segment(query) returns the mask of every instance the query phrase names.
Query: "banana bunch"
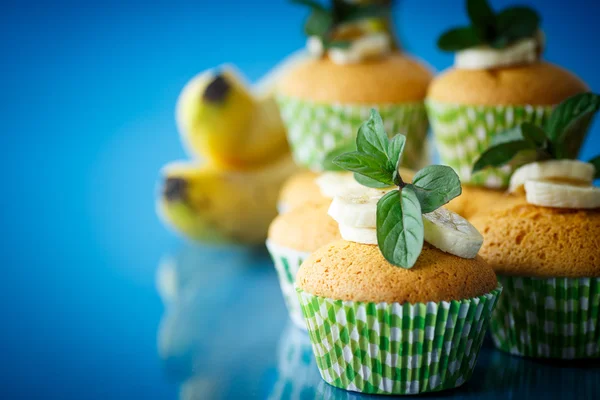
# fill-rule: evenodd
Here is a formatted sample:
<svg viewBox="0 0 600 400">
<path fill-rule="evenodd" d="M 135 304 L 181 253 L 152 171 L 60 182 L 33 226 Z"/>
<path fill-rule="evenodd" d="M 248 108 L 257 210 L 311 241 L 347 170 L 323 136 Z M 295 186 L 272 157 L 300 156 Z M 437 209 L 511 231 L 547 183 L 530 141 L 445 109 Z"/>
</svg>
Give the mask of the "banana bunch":
<svg viewBox="0 0 600 400">
<path fill-rule="evenodd" d="M 163 170 L 162 192 L 158 201 L 158 212 L 169 225 L 192 239 L 213 243 L 259 244 L 264 242 L 270 221 L 276 216 L 276 204 L 280 186 L 296 169 L 290 154 L 285 130 L 272 94 L 272 85 L 281 71 L 282 65 L 270 73 L 255 88 L 248 86 L 232 66 L 224 66 L 217 69 L 205 71 L 192 79 L 184 88 L 179 98 L 176 109 L 176 120 L 181 137 L 188 152 L 196 161 L 185 163 L 180 162 L 167 165 Z"/>
</svg>

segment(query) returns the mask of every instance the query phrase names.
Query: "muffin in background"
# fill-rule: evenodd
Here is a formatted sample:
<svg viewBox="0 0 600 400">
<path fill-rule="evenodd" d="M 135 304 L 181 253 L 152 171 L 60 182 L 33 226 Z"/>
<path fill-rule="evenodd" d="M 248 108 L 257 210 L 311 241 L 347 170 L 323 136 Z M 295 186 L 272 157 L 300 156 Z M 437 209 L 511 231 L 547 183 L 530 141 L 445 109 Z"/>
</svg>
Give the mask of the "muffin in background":
<svg viewBox="0 0 600 400">
<path fill-rule="evenodd" d="M 279 213 L 284 213 L 292 210 L 305 203 L 314 203 L 329 202 L 330 200 L 323 196 L 319 187 L 316 182 L 316 180 L 320 174 L 307 170 L 296 173 L 285 181 L 280 192 L 278 202 L 278 209 Z"/>
<path fill-rule="evenodd" d="M 377 109 L 385 119 L 389 134 L 403 133 L 408 137 L 407 148 L 402 165 L 411 169 L 427 163 L 424 143 L 428 126 L 426 113 L 423 102 L 433 74 L 425 64 L 399 50 L 387 17 L 391 15 L 390 2 L 370 1 L 360 2 L 342 1 L 327 11 L 335 22 L 326 33 L 320 36 L 307 24 L 304 30 L 308 36 L 307 49 L 314 56 L 289 69 L 278 82 L 276 96 L 287 131 L 294 158 L 299 165 L 317 171 L 325 170 L 325 159 L 329 153 L 352 144 L 362 122 L 367 119 L 371 108 Z M 337 15 L 335 11 L 343 7 L 355 7 L 365 18 L 344 21 L 346 13 Z M 377 11 L 373 18 L 367 16 L 369 10 Z"/>
<path fill-rule="evenodd" d="M 485 239 L 480 253 L 496 272 L 505 292 L 499 301 L 490 326 L 492 336 L 497 347 L 504 351 L 520 356 L 565 359 L 600 357 L 600 210 L 579 210 L 543 207 L 529 204 L 523 200 L 520 204 L 476 216 L 470 220 L 475 227 L 481 231 Z"/>
<path fill-rule="evenodd" d="M 266 245 L 273 260 L 277 271 L 282 292 L 290 317 L 296 326 L 306 329 L 294 287 L 295 280 L 298 269 L 302 263 L 313 251 L 322 246 L 341 237 L 336 222 L 327 215 L 328 203 L 309 203 L 303 204 L 284 214 L 277 216 L 271 224 Z"/>
<path fill-rule="evenodd" d="M 441 162 L 455 169 L 463 183 L 464 195 L 448 207 L 468 218 L 485 208 L 507 200 L 500 191 L 486 193 L 478 188 L 497 189 L 506 189 L 512 172 L 516 167 L 536 158 L 534 153 L 525 153 L 511 163 L 473 173 L 474 164 L 484 151 L 501 140 L 499 134 L 516 129 L 522 122 L 530 122 L 541 127 L 547 122 L 554 107 L 566 99 L 589 90 L 587 85 L 573 73 L 557 65 L 542 60 L 545 38 L 540 26 L 540 18 L 534 9 L 526 7 L 509 8 L 515 13 L 509 23 L 499 21 L 506 10 L 493 10 L 484 0 L 477 11 L 469 14 L 470 26 L 457 28 L 444 33 L 437 42 L 441 50 L 455 52 L 455 65 L 444 71 L 432 81 L 427 94 L 426 105 L 429 119 Z M 469 40 L 457 40 L 457 32 L 470 32 Z M 579 149 L 585 136 L 573 139 L 573 147 Z M 488 34 L 483 38 L 482 31 Z"/>
</svg>

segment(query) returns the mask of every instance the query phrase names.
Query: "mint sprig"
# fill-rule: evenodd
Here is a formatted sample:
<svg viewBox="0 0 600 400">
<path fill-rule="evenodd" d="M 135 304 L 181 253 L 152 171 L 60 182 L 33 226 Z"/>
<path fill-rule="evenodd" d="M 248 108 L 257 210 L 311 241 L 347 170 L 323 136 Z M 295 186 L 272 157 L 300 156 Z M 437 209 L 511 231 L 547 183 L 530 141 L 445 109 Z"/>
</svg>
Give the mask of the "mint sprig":
<svg viewBox="0 0 600 400">
<path fill-rule="evenodd" d="M 307 36 L 315 36 L 320 38 L 323 44 L 324 49 L 334 48 L 332 47 L 345 48 L 349 46 L 351 42 L 344 40 L 338 40 L 334 39 L 335 29 L 342 25 L 363 19 L 374 18 L 387 18 L 390 14 L 390 2 L 383 2 L 380 4 L 358 4 L 349 2 L 342 0 L 332 0 L 330 9 L 326 7 L 319 2 L 314 0 L 291 0 L 293 3 L 306 6 L 311 9 L 311 13 L 307 19 L 304 26 L 304 31 Z"/>
<path fill-rule="evenodd" d="M 514 128 L 499 134 L 493 139 L 490 147 L 484 151 L 475 163 L 472 172 L 476 173 L 488 167 L 498 167 L 513 162 L 517 157 L 527 153 L 531 154 L 528 161 L 555 159 L 573 159 L 577 157 L 588 130 L 590 124 L 595 114 L 600 108 L 600 95 L 592 93 L 582 93 L 569 98 L 561 103 L 554 109 L 543 128 L 530 122 L 525 122 Z"/>
<path fill-rule="evenodd" d="M 467 0 L 466 5 L 467 11 L 471 24 L 470 26 L 453 28 L 442 34 L 438 40 L 438 47 L 444 51 L 454 52 L 481 45 L 488 45 L 494 48 L 501 49 L 506 47 L 520 39 L 534 37 L 539 28 L 540 18 L 536 11 L 528 7 L 519 6 L 507 8 L 496 14 L 486 0 Z"/>
<path fill-rule="evenodd" d="M 438 165 L 426 167 L 416 173 L 412 183 L 405 183 L 398 170 L 405 144 L 406 136 L 398 134 L 390 139 L 385 131 L 381 117 L 374 108 L 369 119 L 363 123 L 358 132 L 356 142 L 356 150 L 339 155 L 333 159 L 333 163 L 346 170 L 353 171 L 358 182 L 366 186 L 376 188 L 397 186 L 399 190 L 393 190 L 382 197 L 377 204 L 377 239 L 379 248 L 384 256 L 391 264 L 405 268 L 411 268 L 415 263 L 422 249 L 424 233 L 422 214 L 434 211 L 461 193 L 460 179 L 451 167 Z"/>
</svg>

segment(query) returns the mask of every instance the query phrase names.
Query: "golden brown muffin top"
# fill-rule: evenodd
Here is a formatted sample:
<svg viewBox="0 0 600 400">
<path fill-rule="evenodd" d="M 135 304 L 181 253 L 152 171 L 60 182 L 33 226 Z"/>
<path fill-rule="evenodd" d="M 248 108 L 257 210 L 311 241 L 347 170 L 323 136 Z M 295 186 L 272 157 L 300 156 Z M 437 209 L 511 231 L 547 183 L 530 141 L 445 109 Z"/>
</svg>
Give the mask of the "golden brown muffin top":
<svg viewBox="0 0 600 400">
<path fill-rule="evenodd" d="M 473 259 L 465 259 L 444 252 L 426 243 L 415 265 L 410 270 L 394 266 L 385 260 L 377 246 L 339 240 L 317 250 L 303 263 L 297 275 L 296 282 L 303 290 L 314 295 L 340 300 L 375 302 L 396 302 L 400 303 L 435 302 L 473 298 L 489 292 L 496 288 L 497 280 L 493 271 L 480 256 Z"/>
<path fill-rule="evenodd" d="M 285 207 L 285 213 L 307 202 L 320 203 L 330 203 L 332 199 L 328 199 L 322 195 L 320 189 L 314 180 L 319 176 L 319 174 L 311 171 L 303 171 L 292 175 L 283 185 L 279 197 L 279 205 Z"/>
<path fill-rule="evenodd" d="M 488 213 L 482 213 L 472 218 L 471 223 L 484 235 L 484 243 L 479 253 L 492 267 L 499 274 L 508 275 L 542 277 L 600 277 L 600 210 L 587 211 L 541 207 L 529 204 L 524 201 L 511 207 L 501 208 Z"/>
<path fill-rule="evenodd" d="M 483 187 L 464 185 L 462 187 L 462 194 L 449 202 L 445 207 L 467 219 L 469 219 L 482 212 L 488 212 L 499 207 L 507 206 L 515 203 L 521 201 L 519 196 L 512 195 L 502 189 L 491 189 Z"/>
<path fill-rule="evenodd" d="M 268 237 L 274 244 L 299 251 L 308 252 L 312 252 L 320 247 L 340 238 L 338 225 L 328 214 L 329 203 L 314 203 L 308 202 L 284 214 L 278 215 L 269 227 Z"/>
<path fill-rule="evenodd" d="M 450 68 L 434 79 L 429 88 L 427 95 L 428 99 L 441 102 L 457 104 L 488 105 L 555 105 L 569 97 L 589 90 L 588 86 L 580 79 L 569 71 L 550 63 L 541 61 L 536 63 L 505 68 L 474 70 Z"/>
<path fill-rule="evenodd" d="M 420 62 L 399 53 L 395 53 L 385 57 L 355 64 L 339 65 L 326 58 L 307 60 L 293 69 L 280 80 L 278 90 L 281 94 L 319 103 L 372 104 L 380 104 L 410 102 L 418 102 L 424 99 L 430 82 L 433 76 L 430 70 Z"/>
</svg>

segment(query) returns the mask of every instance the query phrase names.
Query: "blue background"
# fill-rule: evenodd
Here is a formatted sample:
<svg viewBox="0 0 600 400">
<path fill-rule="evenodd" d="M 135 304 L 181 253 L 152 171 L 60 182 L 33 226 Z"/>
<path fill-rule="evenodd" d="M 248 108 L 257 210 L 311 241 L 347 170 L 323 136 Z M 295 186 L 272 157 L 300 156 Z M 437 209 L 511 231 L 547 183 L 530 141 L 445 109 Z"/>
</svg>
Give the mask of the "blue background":
<svg viewBox="0 0 600 400">
<path fill-rule="evenodd" d="M 0 282 L 0 303 L 2 308 L 0 392 L 15 398 L 168 398 L 177 396 L 177 386 L 165 377 L 165 367 L 157 353 L 157 329 L 165 309 L 155 288 L 155 271 L 165 253 L 179 254 L 183 242 L 164 228 L 155 215 L 154 201 L 158 171 L 167 162 L 185 157 L 174 123 L 174 105 L 181 87 L 197 72 L 224 62 L 233 62 L 255 80 L 286 55 L 304 45 L 301 26 L 306 11 L 282 1 L 109 1 L 3 2 L 0 13 L 0 146 L 3 177 L 0 210 L 3 273 Z M 545 58 L 576 72 L 596 92 L 600 91 L 597 54 L 599 3 L 581 0 L 557 1 L 523 1 L 540 9 L 548 42 Z M 462 2 L 452 0 L 404 0 L 396 10 L 397 28 L 405 48 L 442 70 L 450 65 L 453 57 L 434 48 L 437 35 L 450 26 L 466 23 Z M 228 277 L 228 289 L 235 293 L 250 289 L 252 282 L 268 272 L 258 269 L 251 274 Z M 256 335 L 265 341 L 277 340 L 286 320 L 255 325 Z M 600 126 L 596 123 L 581 155 L 587 159 L 600 152 Z M 282 305 L 266 302 L 273 314 L 284 316 Z M 226 279 L 209 275 L 218 270 L 216 263 L 207 262 L 208 279 Z M 511 2 L 498 0 L 491 3 L 500 8 Z"/>
</svg>

